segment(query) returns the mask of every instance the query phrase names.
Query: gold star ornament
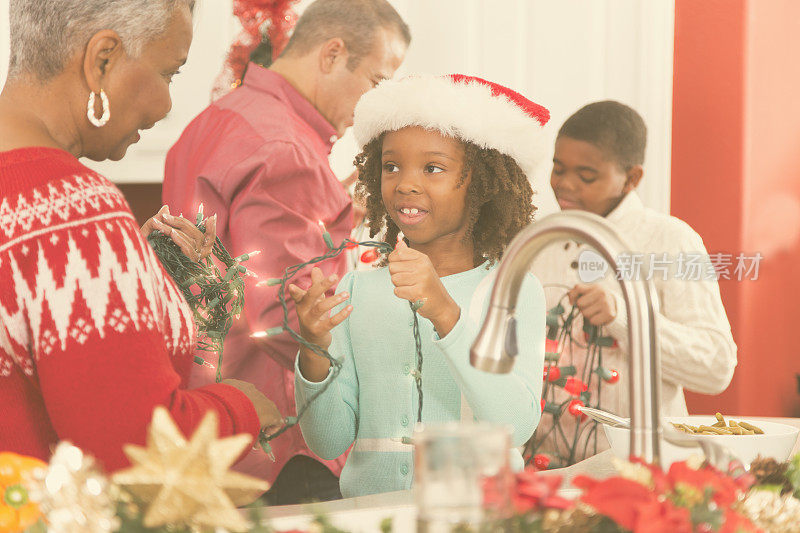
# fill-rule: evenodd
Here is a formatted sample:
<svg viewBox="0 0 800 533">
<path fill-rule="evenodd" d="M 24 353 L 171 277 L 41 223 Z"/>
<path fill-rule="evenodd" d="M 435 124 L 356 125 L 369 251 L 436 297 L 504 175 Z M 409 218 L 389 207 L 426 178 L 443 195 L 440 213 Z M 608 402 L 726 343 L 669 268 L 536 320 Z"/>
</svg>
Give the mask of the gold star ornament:
<svg viewBox="0 0 800 533">
<path fill-rule="evenodd" d="M 167 525 L 185 525 L 195 529 L 222 527 L 235 532 L 246 532 L 251 525 L 235 507 L 252 502 L 270 487 L 259 479 L 228 470 L 251 441 L 251 437 L 245 434 L 219 439 L 217 414 L 211 411 L 206 414 L 188 442 L 164 407 L 156 407 L 148 433 L 146 447 L 127 444 L 123 449 L 133 466 L 113 474 L 113 482 L 124 488 L 147 506 L 143 524 L 148 527 Z"/>
</svg>

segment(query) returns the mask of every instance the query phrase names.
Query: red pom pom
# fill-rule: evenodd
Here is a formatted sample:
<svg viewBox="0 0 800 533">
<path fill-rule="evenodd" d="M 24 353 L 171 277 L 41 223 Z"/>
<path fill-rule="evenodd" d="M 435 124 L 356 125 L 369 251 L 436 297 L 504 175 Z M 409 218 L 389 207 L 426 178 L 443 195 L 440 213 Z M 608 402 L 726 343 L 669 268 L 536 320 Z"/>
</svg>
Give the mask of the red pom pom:
<svg viewBox="0 0 800 533">
<path fill-rule="evenodd" d="M 363 253 L 360 257 L 360 262 L 370 264 L 378 259 L 378 253 L 375 248 L 370 248 Z"/>
<path fill-rule="evenodd" d="M 547 378 L 549 382 L 554 382 L 560 379 L 561 375 L 561 371 L 559 367 L 554 365 L 550 365 L 547 370 Z"/>
<path fill-rule="evenodd" d="M 550 463 L 550 459 L 547 455 L 543 454 L 536 454 L 534 457 L 534 465 L 537 470 L 546 470 Z"/>
<path fill-rule="evenodd" d="M 618 382 L 619 380 L 619 374 L 617 370 L 612 369 L 611 371 L 610 369 L 610 377 L 605 381 L 610 384 L 614 384 Z"/>
</svg>

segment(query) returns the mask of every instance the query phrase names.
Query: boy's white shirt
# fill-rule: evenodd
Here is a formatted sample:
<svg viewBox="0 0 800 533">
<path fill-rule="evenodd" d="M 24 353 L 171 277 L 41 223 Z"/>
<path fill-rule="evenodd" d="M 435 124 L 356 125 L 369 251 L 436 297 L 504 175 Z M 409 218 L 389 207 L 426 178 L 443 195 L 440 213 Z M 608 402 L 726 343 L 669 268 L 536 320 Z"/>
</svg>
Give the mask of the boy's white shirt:
<svg viewBox="0 0 800 533">
<path fill-rule="evenodd" d="M 652 279 L 660 306 L 657 329 L 662 369 L 662 416 L 678 416 L 688 414 L 682 389 L 708 394 L 717 394 L 724 390 L 731 380 L 736 363 L 736 348 L 716 280 L 688 281 L 673 279 L 676 266 L 673 261 L 666 282 L 658 272 Z M 702 254 L 704 269 L 713 269 L 702 240 L 694 230 L 681 220 L 645 207 L 635 192 L 630 192 L 606 218 L 631 248 L 630 252 L 643 254 L 642 276 L 648 275 L 650 263 L 647 254 L 654 252 L 659 259 L 664 252 L 675 261 L 681 252 Z M 610 270 L 599 282 L 613 294 L 616 301 L 617 316 L 604 330 L 618 341 L 619 348 L 603 350 L 603 367 L 619 370 L 620 380 L 616 385 L 603 385 L 600 402 L 603 408 L 623 416 L 629 416 L 627 316 L 620 286 Z M 572 287 L 581 281 L 577 269 L 571 267 L 586 246 L 571 242 L 567 250 L 564 242 L 551 245 L 538 256 L 532 266 L 532 271 L 545 287 L 548 309 L 556 305 L 566 288 L 548 288 L 548 284 L 557 283 Z"/>
</svg>

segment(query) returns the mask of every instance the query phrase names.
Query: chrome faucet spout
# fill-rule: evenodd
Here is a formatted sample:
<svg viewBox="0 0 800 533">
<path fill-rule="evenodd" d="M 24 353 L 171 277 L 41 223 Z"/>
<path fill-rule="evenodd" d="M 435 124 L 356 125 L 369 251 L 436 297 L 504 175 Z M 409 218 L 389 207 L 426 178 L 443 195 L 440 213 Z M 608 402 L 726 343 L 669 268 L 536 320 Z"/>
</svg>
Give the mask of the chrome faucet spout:
<svg viewBox="0 0 800 533">
<path fill-rule="evenodd" d="M 612 272 L 621 272 L 618 266 L 618 257 L 632 250 L 602 217 L 582 211 L 570 210 L 550 215 L 526 228 L 512 241 L 499 265 L 486 319 L 472 347 L 471 363 L 475 368 L 494 373 L 511 372 L 517 352 L 516 327 L 527 327 L 516 323 L 515 310 L 522 282 L 536 256 L 550 243 L 572 239 L 585 243 L 594 248 L 608 264 Z M 658 303 L 651 283 L 644 279 L 629 279 L 625 276 L 617 276 L 622 289 L 629 323 L 628 339 L 630 348 L 628 379 L 630 390 L 631 434 L 631 455 L 659 465 L 662 437 L 660 425 L 661 372 L 656 334 L 656 320 L 658 312 Z"/>
</svg>

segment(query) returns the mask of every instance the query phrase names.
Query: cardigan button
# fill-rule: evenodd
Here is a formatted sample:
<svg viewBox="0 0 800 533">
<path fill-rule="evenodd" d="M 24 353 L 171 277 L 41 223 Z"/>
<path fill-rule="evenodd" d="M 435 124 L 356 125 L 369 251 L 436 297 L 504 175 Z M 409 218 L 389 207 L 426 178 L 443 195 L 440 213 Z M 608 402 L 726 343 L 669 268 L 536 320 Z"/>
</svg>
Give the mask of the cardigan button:
<svg viewBox="0 0 800 533">
<path fill-rule="evenodd" d="M 406 363 L 403 368 L 403 372 L 407 375 L 410 374 L 410 368 L 411 370 L 410 364 Z"/>
<path fill-rule="evenodd" d="M 404 427 L 408 425 L 409 421 L 409 418 L 405 415 L 403 415 L 401 419 L 401 423 Z"/>
<path fill-rule="evenodd" d="M 403 476 L 407 475 L 409 471 L 409 468 L 407 464 L 403 464 L 400 468 L 400 471 Z"/>
</svg>

